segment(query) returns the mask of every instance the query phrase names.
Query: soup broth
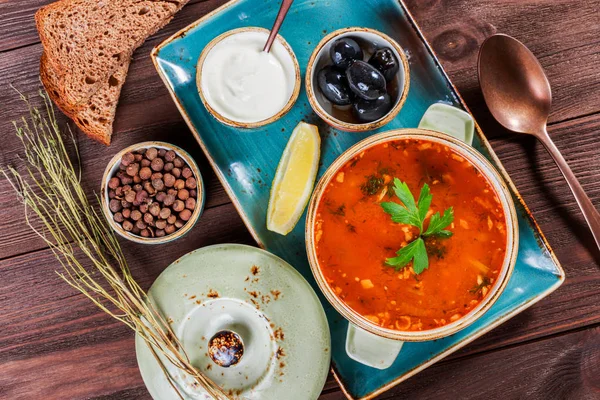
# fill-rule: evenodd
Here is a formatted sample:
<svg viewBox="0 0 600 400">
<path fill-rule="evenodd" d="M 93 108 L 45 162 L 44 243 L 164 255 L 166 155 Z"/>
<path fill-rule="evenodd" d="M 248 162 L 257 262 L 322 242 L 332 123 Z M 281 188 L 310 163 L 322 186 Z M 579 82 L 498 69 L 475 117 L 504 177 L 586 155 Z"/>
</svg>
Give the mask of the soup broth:
<svg viewBox="0 0 600 400">
<path fill-rule="evenodd" d="M 421 331 L 443 326 L 459 319 L 473 309 L 486 297 L 497 278 L 505 258 L 507 237 L 504 211 L 497 195 L 487 180 L 473 164 L 442 144 L 426 140 L 402 139 L 375 145 L 348 162 L 332 177 L 319 202 L 314 230 L 316 254 L 323 274 L 335 294 L 353 310 L 379 326 L 400 331 Z M 454 207 L 454 220 L 446 229 L 453 233 L 449 238 L 430 237 L 425 238 L 429 267 L 416 275 L 411 262 L 398 269 L 386 264 L 386 259 L 396 256 L 397 251 L 417 238 L 420 230 L 414 226 L 394 222 L 381 206 L 381 202 L 402 202 L 394 195 L 393 178 L 405 181 L 416 200 L 423 185 L 428 183 L 433 197 L 424 225 L 426 230 L 432 214 Z"/>
</svg>

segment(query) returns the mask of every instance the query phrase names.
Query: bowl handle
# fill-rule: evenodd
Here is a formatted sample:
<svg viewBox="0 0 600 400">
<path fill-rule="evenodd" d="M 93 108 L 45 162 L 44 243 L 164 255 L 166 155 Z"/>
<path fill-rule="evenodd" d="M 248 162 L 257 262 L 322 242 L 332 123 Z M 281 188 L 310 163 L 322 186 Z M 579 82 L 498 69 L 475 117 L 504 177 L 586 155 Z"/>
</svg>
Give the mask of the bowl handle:
<svg viewBox="0 0 600 400">
<path fill-rule="evenodd" d="M 464 142 L 469 145 L 472 145 L 474 133 L 474 120 L 470 114 L 456 107 L 441 103 L 433 103 L 424 114 L 420 122 L 418 128 L 427 129 L 444 133 L 454 137 Z"/>
<path fill-rule="evenodd" d="M 394 340 L 381 337 L 366 331 L 349 322 L 347 331 L 346 344 L 346 352 L 351 359 L 368 366 L 379 369 L 385 369 L 391 366 L 397 357 L 401 349 L 404 342 L 398 340 Z"/>
</svg>

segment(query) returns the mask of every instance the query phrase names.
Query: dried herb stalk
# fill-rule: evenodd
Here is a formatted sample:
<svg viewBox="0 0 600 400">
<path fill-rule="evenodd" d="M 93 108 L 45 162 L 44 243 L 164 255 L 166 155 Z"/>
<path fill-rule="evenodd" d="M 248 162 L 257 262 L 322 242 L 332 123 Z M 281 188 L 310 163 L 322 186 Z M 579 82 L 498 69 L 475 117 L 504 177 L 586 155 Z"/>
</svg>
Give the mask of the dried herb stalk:
<svg viewBox="0 0 600 400">
<path fill-rule="evenodd" d="M 153 307 L 146 294 L 133 278 L 124 255 L 114 233 L 103 216 L 91 205 L 81 184 L 78 150 L 73 135 L 69 132 L 77 157 L 78 169 L 71 160 L 56 120 L 52 104 L 44 92 L 39 91 L 45 105 L 44 113 L 31 105 L 26 97 L 20 94 L 29 109 L 29 117 L 13 123 L 24 148 L 26 172 L 22 173 L 10 166 L 0 170 L 13 186 L 24 206 L 27 224 L 46 242 L 62 265 L 62 272 L 57 272 L 62 279 L 87 297 L 103 311 L 125 324 L 146 341 L 172 386 L 183 400 L 182 395 L 159 355 L 163 356 L 178 369 L 192 376 L 201 388 L 217 400 L 229 398 L 219 386 L 193 367 L 180 342 L 162 315 Z M 32 215 L 41 221 L 43 229 L 39 231 L 33 224 Z"/>
</svg>

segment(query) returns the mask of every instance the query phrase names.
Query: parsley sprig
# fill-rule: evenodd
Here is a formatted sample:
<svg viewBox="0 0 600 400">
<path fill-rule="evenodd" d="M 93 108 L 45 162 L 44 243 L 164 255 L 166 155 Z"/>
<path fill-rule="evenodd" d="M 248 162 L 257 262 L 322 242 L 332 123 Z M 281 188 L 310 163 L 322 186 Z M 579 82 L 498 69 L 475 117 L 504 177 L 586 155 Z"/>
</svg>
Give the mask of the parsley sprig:
<svg viewBox="0 0 600 400">
<path fill-rule="evenodd" d="M 394 222 L 411 225 L 419 228 L 419 234 L 417 238 L 396 252 L 396 257 L 386 259 L 386 264 L 393 267 L 397 270 L 406 266 L 409 262 L 413 261 L 413 269 L 416 274 L 422 273 L 429 265 L 427 250 L 424 238 L 431 237 L 448 238 L 452 236 L 452 232 L 446 229 L 454 220 L 453 207 L 446 209 L 442 216 L 438 211 L 431 216 L 426 230 L 424 230 L 424 223 L 432 201 L 432 196 L 429 186 L 425 183 L 421 189 L 419 197 L 416 202 L 407 184 L 395 177 L 393 189 L 395 194 L 402 204 L 394 202 L 382 202 L 381 206 L 385 212 L 389 214 Z"/>
</svg>

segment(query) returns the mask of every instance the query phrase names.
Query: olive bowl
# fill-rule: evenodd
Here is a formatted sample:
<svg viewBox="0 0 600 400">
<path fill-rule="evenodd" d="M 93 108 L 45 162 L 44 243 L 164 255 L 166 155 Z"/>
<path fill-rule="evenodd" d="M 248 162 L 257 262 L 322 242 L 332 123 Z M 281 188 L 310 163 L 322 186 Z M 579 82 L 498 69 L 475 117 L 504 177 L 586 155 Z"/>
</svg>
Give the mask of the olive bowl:
<svg viewBox="0 0 600 400">
<path fill-rule="evenodd" d="M 308 62 L 305 78 L 306 91 L 309 102 L 315 113 L 331 126 L 340 130 L 348 132 L 362 132 L 377 129 L 387 124 L 396 117 L 405 103 L 409 90 L 410 82 L 409 63 L 404 51 L 396 41 L 387 35 L 374 29 L 357 27 L 350 27 L 337 30 L 324 37 L 315 48 Z M 392 99 L 393 107 L 382 117 L 376 121 L 361 123 L 344 120 L 339 116 L 346 114 L 350 120 L 351 106 L 346 106 L 337 110 L 337 116 L 334 115 L 334 105 L 326 99 L 319 88 L 317 79 L 318 73 L 322 68 L 332 63 L 329 54 L 330 49 L 334 42 L 342 38 L 350 38 L 356 40 L 368 57 L 378 49 L 386 47 L 391 49 L 401 66 L 395 76 L 395 84 L 398 91 Z"/>
<path fill-rule="evenodd" d="M 132 145 L 121 150 L 109 161 L 103 175 L 101 187 L 101 206 L 104 215 L 112 229 L 123 238 L 142 244 L 158 244 L 167 243 L 182 237 L 193 228 L 203 211 L 205 201 L 204 186 L 202 177 L 199 169 L 193 158 L 185 151 L 179 147 L 169 143 L 156 141 L 149 141 Z M 187 165 L 192 171 L 194 177 L 197 183 L 197 189 L 196 206 L 190 218 L 182 227 L 171 234 L 168 234 L 162 237 L 144 237 L 127 231 L 118 223 L 114 219 L 114 215 L 109 206 L 110 200 L 108 190 L 108 183 L 113 176 L 118 172 L 121 160 L 124 154 L 150 148 L 150 147 L 174 151 L 178 157 L 182 158 Z"/>
</svg>

